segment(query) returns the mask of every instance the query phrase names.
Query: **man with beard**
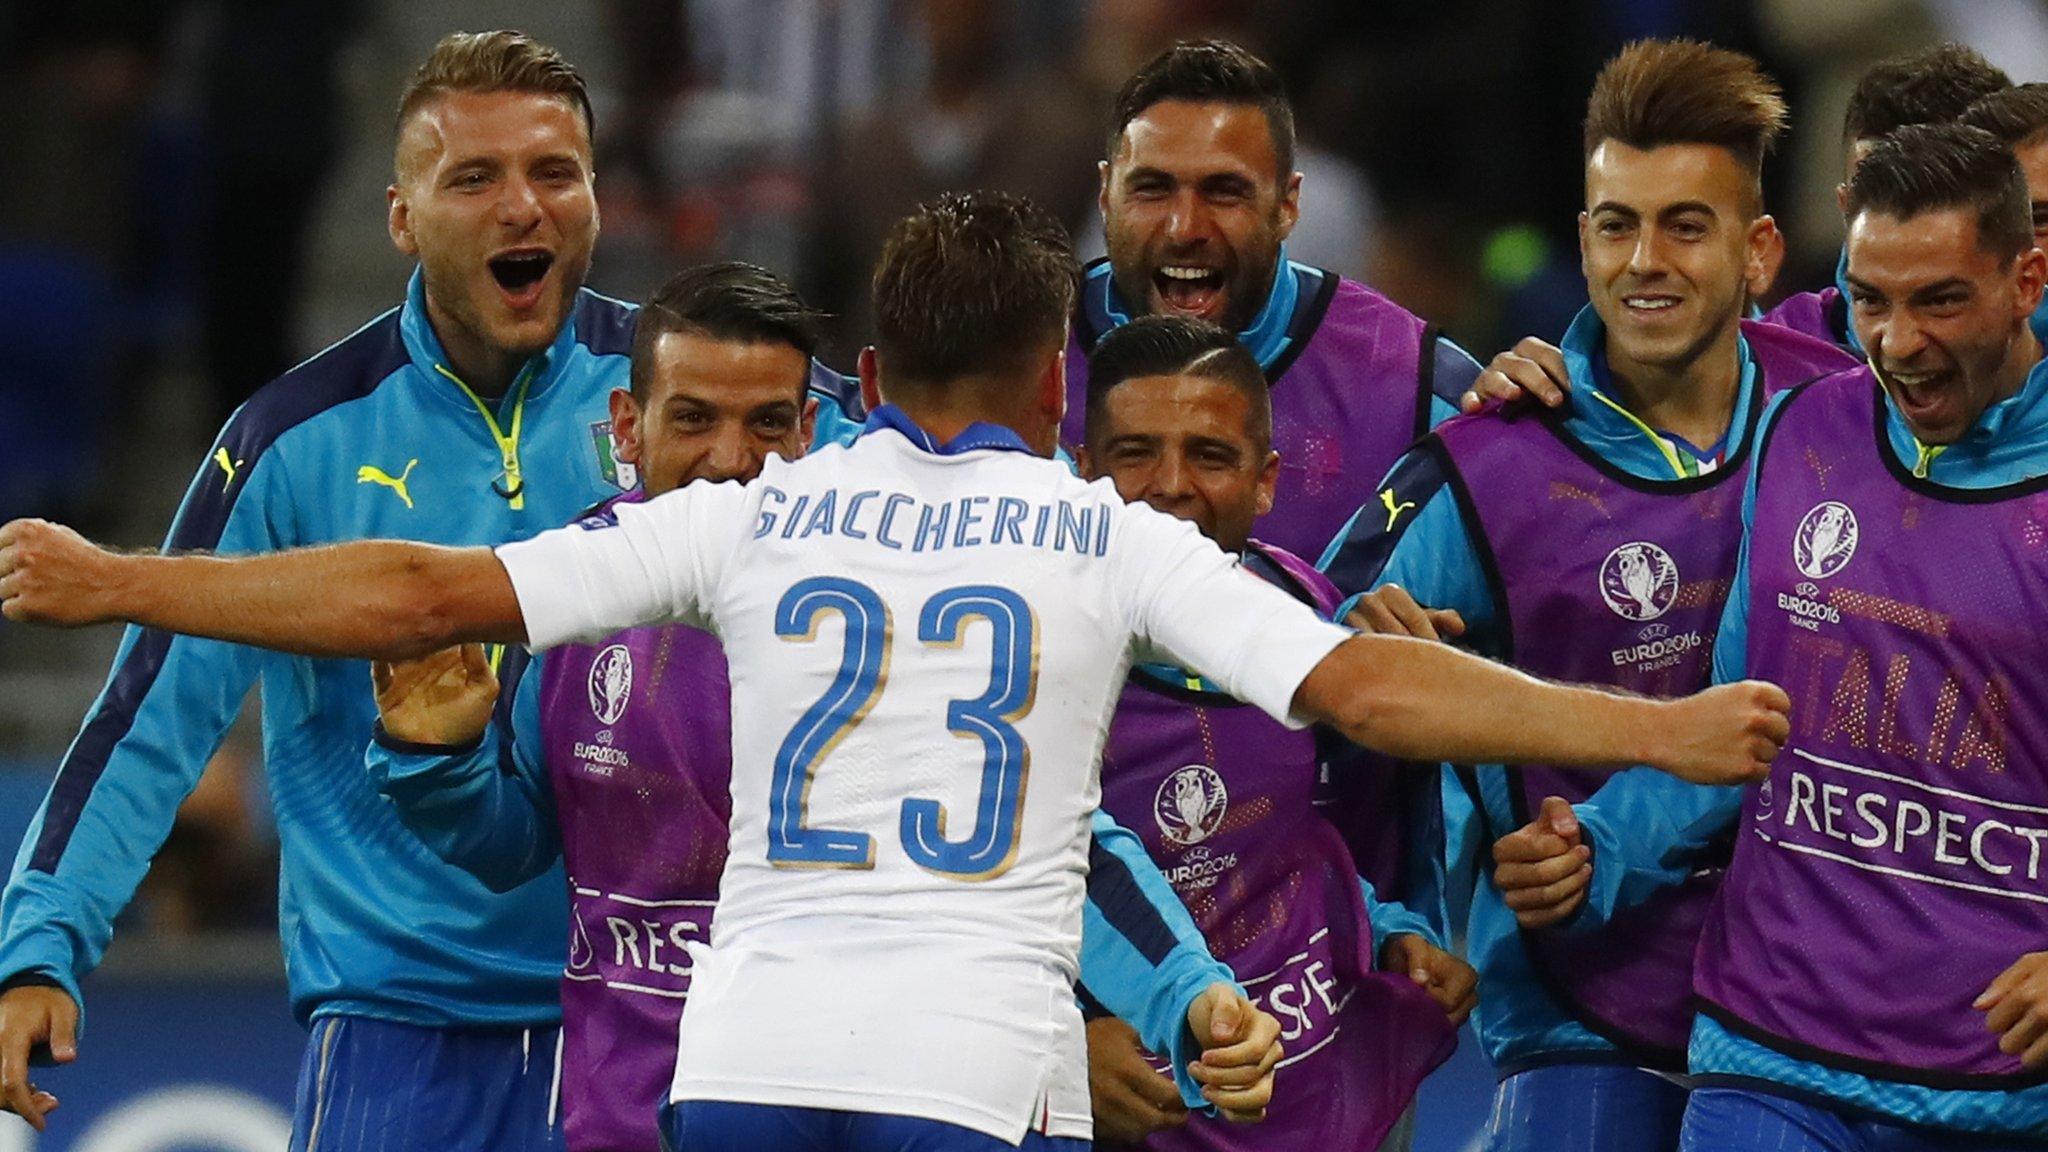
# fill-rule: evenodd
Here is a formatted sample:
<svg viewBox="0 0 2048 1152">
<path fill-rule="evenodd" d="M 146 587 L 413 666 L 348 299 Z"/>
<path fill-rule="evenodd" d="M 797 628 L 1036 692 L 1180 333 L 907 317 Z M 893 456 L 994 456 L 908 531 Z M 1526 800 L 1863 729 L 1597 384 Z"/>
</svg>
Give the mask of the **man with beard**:
<svg viewBox="0 0 2048 1152">
<path fill-rule="evenodd" d="M 380 721 L 368 758 L 372 781 L 435 854 L 475 875 L 494 891 L 511 891 L 564 862 L 570 894 L 568 963 L 562 983 L 561 1116 L 569 1152 L 654 1152 L 659 1146 L 657 1111 L 674 1069 L 675 1039 L 692 982 L 689 946 L 708 942 L 730 830 L 731 691 L 724 652 L 713 634 L 679 624 L 637 629 L 530 658 L 511 648 L 495 677 L 480 645 L 447 650 L 418 661 L 375 665 Z M 806 394 L 817 337 L 815 314 L 776 276 L 748 264 L 696 268 L 671 280 L 637 315 L 630 390 L 614 391 L 610 403 L 620 462 L 634 466 L 641 486 L 593 511 L 642 502 L 696 481 L 751 481 L 771 455 L 796 460 L 811 440 L 817 402 Z M 1197 930 L 1133 836 L 1098 816 L 1088 878 L 1091 895 L 1082 962 L 1083 978 L 1185 1068 L 1199 1048 L 1180 1025 L 1187 998 L 1232 975 L 1207 955 Z M 1136 942 L 1174 941 L 1158 967 Z M 1203 1105 L 1192 1086 L 1183 1107 Z"/>
<path fill-rule="evenodd" d="M 1294 170 L 1294 115 L 1276 71 L 1234 43 L 1199 41 L 1177 43 L 1135 72 L 1116 97 L 1100 195 L 1108 256 L 1088 266 L 1068 352 L 1068 408 L 1062 432 L 1068 446 L 1083 444 L 1088 374 L 1085 354 L 1104 333 L 1138 315 L 1163 314 L 1202 318 L 1237 334 L 1272 383 L 1272 446 L 1280 458 L 1274 506 L 1255 526 L 1261 540 L 1299 555 L 1318 556 L 1412 439 L 1455 412 L 1455 398 L 1472 386 L 1479 369 L 1471 357 L 1427 323 L 1364 285 L 1287 259 L 1284 242 L 1298 218 L 1302 176 Z M 1373 771 L 1346 774 L 1323 798 L 1368 878 L 1384 893 L 1434 917 L 1440 901 L 1429 845 L 1436 823 L 1434 780 L 1420 774 Z"/>
<path fill-rule="evenodd" d="M 1375 1149 L 1402 1117 L 1422 1077 L 1449 1055 L 1473 994 L 1474 972 L 1418 931 L 1412 916 L 1356 880 L 1352 854 L 1312 802 L 1332 733 L 1289 729 L 1175 665 L 1134 666 L 1110 726 L 1102 757 L 1103 807 L 1142 837 L 1220 957 L 1246 980 L 1255 1000 L 1281 1018 L 1283 1044 L 1297 1057 L 1277 1081 L 1269 1118 L 1255 1129 L 1235 1129 L 1187 1112 L 1128 1024 L 1107 1017 L 1089 1023 L 1089 1053 L 1098 1141 L 1139 1141 L 1156 1152 L 1184 1149 Z M 1189 521 L 1261 578 L 1326 615 L 1337 604 L 1335 590 L 1301 558 L 1248 537 L 1253 521 L 1272 506 L 1279 462 L 1272 449 L 1268 384 L 1251 354 L 1226 329 L 1192 318 L 1153 315 L 1107 333 L 1092 352 L 1083 475 L 1112 479 L 1120 496 Z"/>
<path fill-rule="evenodd" d="M 1683 1149 L 1881 1152 L 2039 1148 L 2048 1129 L 2048 913 L 2042 911 L 2039 843 L 2048 836 L 2048 744 L 2041 733 L 2043 645 L 2038 497 L 2048 476 L 2048 368 L 2029 322 L 2042 297 L 2048 259 L 2031 239 L 2028 190 L 2019 164 L 1994 136 L 1962 125 L 1919 125 L 1902 129 L 1870 148 L 1850 182 L 1847 281 L 1854 322 L 1871 362 L 1777 397 L 1766 411 L 1742 510 L 1743 554 L 1714 645 L 1714 679 L 1776 673 L 1796 687 L 1795 732 L 1762 786 L 1723 792 L 1711 810 L 1633 841 L 1601 846 L 1589 862 L 1596 887 L 1653 890 L 1676 879 L 1663 862 L 1733 833 L 1736 847 L 1698 951 L 1689 1068 L 1699 1082 L 1685 1116 Z M 1607 909 L 1576 882 L 1527 888 L 1526 912 L 1597 919 Z"/>
<path fill-rule="evenodd" d="M 1586 198 L 1578 226 L 1590 303 L 1561 341 L 1573 388 L 1565 410 L 1488 412 L 1444 425 L 1404 458 L 1323 566 L 1340 588 L 1366 594 L 1359 619 L 1376 631 L 1454 638 L 1540 674 L 1654 693 L 1696 690 L 1707 682 L 1710 638 L 1736 559 L 1741 470 L 1766 396 L 1855 362 L 1827 342 L 1741 319 L 1755 281 L 1768 281 L 1777 236 L 1761 198 L 1761 165 L 1787 114 L 1776 85 L 1747 56 L 1685 40 L 1633 43 L 1604 67 L 1589 99 L 1584 134 Z M 1525 932 L 1515 923 L 1521 900 L 1479 877 L 1486 847 L 1537 814 L 1571 850 L 1544 858 L 1544 883 L 1573 880 L 1586 854 L 1658 829 L 1713 801 L 1711 789 L 1671 788 L 1641 772 L 1608 779 L 1528 763 L 1455 769 L 1445 780 L 1452 904 L 1469 906 L 1467 945 L 1486 991 L 1476 1015 L 1480 1040 L 1501 1074 L 1488 1147 L 1666 1152 L 1675 1145 L 1686 1094 L 1680 1074 L 1690 1022 L 1690 958 L 1719 864 L 1711 849 L 1666 862 L 1692 882 L 1601 933 Z"/>
<path fill-rule="evenodd" d="M 33 1048 L 65 1063 L 78 1055 L 79 979 L 99 962 L 118 915 L 253 683 L 261 681 L 266 757 L 283 857 L 281 925 L 295 1015 L 313 1029 L 299 1081 L 293 1148 L 506 1149 L 554 1146 L 548 1121 L 566 908 L 559 873 L 497 895 L 425 850 L 363 778 L 360 762 L 376 716 L 366 664 L 298 658 L 133 629 L 25 841 L 0 907 L 0 1101 L 39 1127 L 56 1099 L 31 1087 L 26 1068 Z M 413 77 L 400 104 L 388 223 L 393 244 L 420 261 L 403 304 L 280 378 L 241 407 L 212 446 L 171 529 L 165 549 L 247 553 L 374 536 L 481 545 L 531 537 L 631 483 L 612 455 L 607 395 L 626 382 L 631 309 L 582 288 L 598 229 L 591 159 L 592 115 L 582 79 L 555 51 L 513 32 L 447 37 Z"/>
</svg>

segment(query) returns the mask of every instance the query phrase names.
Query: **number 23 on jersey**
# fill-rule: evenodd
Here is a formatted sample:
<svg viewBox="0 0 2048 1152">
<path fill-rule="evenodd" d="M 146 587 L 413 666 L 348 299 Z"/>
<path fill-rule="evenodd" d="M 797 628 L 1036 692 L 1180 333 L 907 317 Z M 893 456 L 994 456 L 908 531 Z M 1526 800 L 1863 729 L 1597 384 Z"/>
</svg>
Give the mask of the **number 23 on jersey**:
<svg viewBox="0 0 2048 1152">
<path fill-rule="evenodd" d="M 1030 750 L 1014 724 L 1032 710 L 1037 677 L 1035 618 L 1030 606 L 1014 591 L 994 585 L 963 585 L 935 593 L 919 612 L 918 640 L 924 647 L 958 647 L 970 621 L 984 620 L 991 629 L 991 670 L 986 689 L 976 698 L 950 700 L 945 716 L 949 731 L 981 740 L 984 754 L 973 826 L 964 839 L 947 839 L 947 812 L 937 800 L 912 797 L 902 802 L 898 833 L 905 853 L 922 868 L 960 880 L 977 881 L 999 877 L 1015 860 Z M 814 643 L 822 616 L 835 612 L 844 622 L 843 652 L 835 678 L 781 742 L 775 758 L 769 808 L 767 857 L 778 868 L 873 868 L 876 843 L 868 832 L 808 826 L 806 805 L 815 774 L 839 742 L 868 714 L 887 687 L 893 631 L 888 607 L 870 586 L 839 577 L 812 577 L 792 586 L 777 605 L 774 630 L 786 640 Z"/>
</svg>

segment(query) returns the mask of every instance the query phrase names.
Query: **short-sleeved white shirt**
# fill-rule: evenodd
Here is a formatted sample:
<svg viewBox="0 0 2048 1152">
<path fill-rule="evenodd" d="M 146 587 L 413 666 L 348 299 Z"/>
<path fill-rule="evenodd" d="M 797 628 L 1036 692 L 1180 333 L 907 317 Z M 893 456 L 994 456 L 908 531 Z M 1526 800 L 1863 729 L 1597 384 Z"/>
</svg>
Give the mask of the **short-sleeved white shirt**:
<svg viewBox="0 0 2048 1152">
<path fill-rule="evenodd" d="M 1159 660 L 1192 669 L 1284 721 L 1302 679 L 1347 633 L 1246 571 L 1194 528 L 1032 454 L 1008 431 L 979 424 L 943 448 L 888 408 L 875 431 L 792 463 L 774 459 L 754 483 L 698 484 L 501 550 L 534 648 L 597 639 L 627 627 L 675 619 L 717 632 L 729 657 L 733 710 L 732 833 L 711 946 L 698 952 L 671 1097 L 901 1114 L 936 1119 L 1017 1142 L 1029 1128 L 1060 1136 L 1088 1136 L 1084 1035 L 1074 996 L 1090 815 L 1097 806 L 1099 753 L 1130 662 Z"/>
</svg>

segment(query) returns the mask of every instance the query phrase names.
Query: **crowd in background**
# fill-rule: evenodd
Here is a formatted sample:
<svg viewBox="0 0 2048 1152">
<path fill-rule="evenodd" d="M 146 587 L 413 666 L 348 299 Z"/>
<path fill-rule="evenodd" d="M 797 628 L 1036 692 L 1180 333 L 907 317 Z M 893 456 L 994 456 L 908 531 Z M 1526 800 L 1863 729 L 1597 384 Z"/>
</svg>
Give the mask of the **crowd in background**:
<svg viewBox="0 0 2048 1152">
<path fill-rule="evenodd" d="M 1580 114 L 1598 65 L 1632 38 L 1691 35 L 1755 54 L 1784 85 L 1795 114 L 1789 146 L 1766 167 L 1767 196 L 1792 245 L 1780 292 L 1826 283 L 1839 245 L 1840 111 L 1854 77 L 1871 61 L 1944 38 L 1972 43 L 2018 80 L 2048 78 L 2048 0 L 1436 0 L 1424 5 L 1315 0 L 520 0 L 401 5 L 392 0 L 83 0 L 0 8 L 0 517 L 43 514 L 137 546 L 157 540 L 210 434 L 247 393 L 392 300 L 408 269 L 398 253 L 375 245 L 392 107 L 406 64 L 448 29 L 518 26 L 562 47 L 597 85 L 599 199 L 604 225 L 592 285 L 631 300 L 690 262 L 742 257 L 791 274 L 810 300 L 835 316 L 825 359 L 845 370 L 863 341 L 865 279 L 888 223 L 944 188 L 995 187 L 1026 193 L 1067 220 L 1085 254 L 1102 250 L 1096 193 L 1111 91 L 1135 66 L 1175 38 L 1218 34 L 1247 44 L 1286 74 L 1299 115 L 1303 218 L 1288 255 L 1362 279 L 1435 322 L 1482 359 L 1526 333 L 1555 337 L 1583 301 L 1574 227 L 1581 201 Z M 274 858 L 252 741 L 236 741 L 195 796 L 136 913 L 166 932 L 258 924 L 273 910 Z M 111 649 L 0 629 L 0 773 L 34 780 L 0 802 L 28 806 L 95 692 Z"/>
</svg>

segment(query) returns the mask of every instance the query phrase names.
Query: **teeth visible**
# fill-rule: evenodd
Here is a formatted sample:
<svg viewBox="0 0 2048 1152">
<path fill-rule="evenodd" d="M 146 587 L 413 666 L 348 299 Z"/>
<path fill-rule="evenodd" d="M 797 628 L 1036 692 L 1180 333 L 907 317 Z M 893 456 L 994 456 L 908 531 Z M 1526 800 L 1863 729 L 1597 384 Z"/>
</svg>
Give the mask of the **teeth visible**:
<svg viewBox="0 0 2048 1152">
<path fill-rule="evenodd" d="M 1653 298 L 1627 297 L 1623 300 L 1629 307 L 1644 310 L 1660 310 L 1675 306 L 1678 301 L 1668 298 Z"/>
<path fill-rule="evenodd" d="M 1211 269 L 1183 266 L 1166 266 L 1161 269 L 1161 273 L 1171 279 L 1186 280 L 1193 280 L 1204 279 L 1213 273 Z"/>
</svg>

